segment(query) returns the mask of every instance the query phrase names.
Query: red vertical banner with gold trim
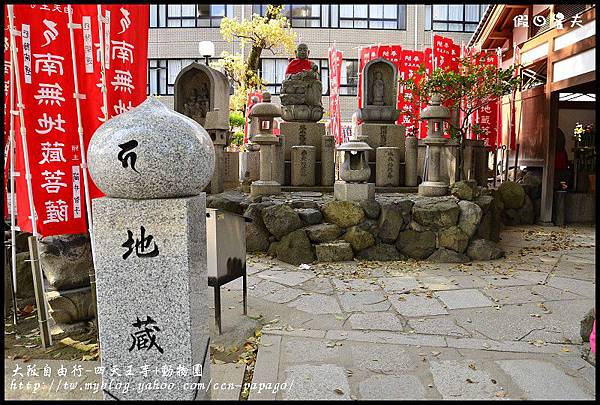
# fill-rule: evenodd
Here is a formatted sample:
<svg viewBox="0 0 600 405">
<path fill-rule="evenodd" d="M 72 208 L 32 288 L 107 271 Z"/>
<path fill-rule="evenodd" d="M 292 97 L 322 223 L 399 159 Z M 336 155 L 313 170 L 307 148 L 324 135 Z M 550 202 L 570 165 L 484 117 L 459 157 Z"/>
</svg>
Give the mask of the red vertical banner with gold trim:
<svg viewBox="0 0 600 405">
<path fill-rule="evenodd" d="M 37 217 L 36 227 L 41 236 L 83 233 L 87 231 L 84 200 L 81 178 L 81 157 L 79 147 L 72 66 L 68 24 L 68 6 L 59 4 L 42 5 L 14 5 L 15 29 L 21 33 L 16 38 L 21 91 L 24 110 L 24 121 L 27 131 L 28 157 L 31 174 L 32 193 Z M 21 230 L 32 232 L 22 144 L 18 141 L 16 165 L 20 174 L 17 178 L 17 196 L 19 209 L 18 224 Z"/>
</svg>

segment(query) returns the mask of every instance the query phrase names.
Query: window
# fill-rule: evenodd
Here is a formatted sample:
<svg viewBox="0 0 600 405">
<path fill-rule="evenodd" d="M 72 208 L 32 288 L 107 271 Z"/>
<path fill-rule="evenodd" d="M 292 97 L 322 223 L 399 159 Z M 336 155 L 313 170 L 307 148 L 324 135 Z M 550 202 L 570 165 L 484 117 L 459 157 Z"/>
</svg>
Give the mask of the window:
<svg viewBox="0 0 600 405">
<path fill-rule="evenodd" d="M 282 82 L 285 77 L 285 70 L 289 62 L 287 59 L 271 59 L 263 58 L 261 61 L 261 68 L 260 73 L 263 80 L 267 82 L 266 90 L 275 95 L 280 94 L 281 86 Z M 342 64 L 340 82 L 340 95 L 357 95 L 358 73 L 358 60 L 344 60 Z M 327 59 L 318 59 L 312 61 L 319 66 L 320 77 L 323 88 L 323 95 L 326 96 L 329 94 L 329 68 Z"/>
<path fill-rule="evenodd" d="M 207 4 L 150 4 L 150 28 L 179 27 L 219 27 L 221 20 L 224 16 L 233 16 L 233 5 L 215 4 L 211 5 Z"/>
<path fill-rule="evenodd" d="M 204 59 L 201 62 L 197 59 L 148 59 L 148 81 L 147 94 L 160 95 L 173 95 L 175 79 L 181 70 L 193 62 L 203 63 Z M 215 61 L 219 58 L 210 58 Z"/>
<path fill-rule="evenodd" d="M 261 63 L 260 74 L 262 78 L 266 83 L 266 90 L 275 95 L 280 94 L 281 84 L 285 77 L 285 71 L 289 61 L 288 59 L 275 59 L 261 58 Z M 323 87 L 323 95 L 327 95 L 329 91 L 328 63 L 328 59 L 317 59 L 312 60 L 319 68 L 320 77 Z"/>
<path fill-rule="evenodd" d="M 406 5 L 390 4 L 352 5 L 354 4 L 343 4 L 341 5 L 331 5 L 331 27 L 336 28 L 352 28 L 379 29 L 406 30 Z"/>
<path fill-rule="evenodd" d="M 436 4 L 434 5 L 425 5 L 425 30 L 442 31 L 467 32 L 474 32 L 488 5 L 470 4 Z"/>
<path fill-rule="evenodd" d="M 389 4 L 367 5 L 323 5 L 315 4 L 301 5 L 293 4 L 284 6 L 283 13 L 290 19 L 292 28 L 350 28 L 406 30 L 406 5 Z M 268 5 L 253 5 L 253 13 L 263 16 L 266 12 Z"/>
</svg>

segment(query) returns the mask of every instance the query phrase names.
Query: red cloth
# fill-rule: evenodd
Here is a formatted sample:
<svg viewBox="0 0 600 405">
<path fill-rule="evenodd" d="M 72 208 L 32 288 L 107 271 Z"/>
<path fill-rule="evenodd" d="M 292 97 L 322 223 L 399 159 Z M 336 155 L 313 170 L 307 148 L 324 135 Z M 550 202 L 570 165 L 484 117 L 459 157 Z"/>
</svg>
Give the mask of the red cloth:
<svg viewBox="0 0 600 405">
<path fill-rule="evenodd" d="M 555 155 L 555 170 L 560 170 L 569 168 L 568 167 L 568 159 L 567 152 L 564 150 L 560 151 L 557 151 Z"/>
<path fill-rule="evenodd" d="M 285 72 L 285 75 L 292 74 L 308 70 L 311 70 L 312 62 L 307 59 L 293 59 L 288 65 Z"/>
</svg>

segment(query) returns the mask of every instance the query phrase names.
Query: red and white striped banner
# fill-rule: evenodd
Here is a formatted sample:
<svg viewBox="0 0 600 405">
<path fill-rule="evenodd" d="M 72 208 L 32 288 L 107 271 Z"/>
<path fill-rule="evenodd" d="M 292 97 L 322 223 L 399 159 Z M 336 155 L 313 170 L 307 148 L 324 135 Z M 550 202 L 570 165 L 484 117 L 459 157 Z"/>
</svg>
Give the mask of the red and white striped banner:
<svg viewBox="0 0 600 405">
<path fill-rule="evenodd" d="M 339 94 L 341 79 L 341 69 L 343 58 L 342 52 L 335 49 L 335 46 L 329 49 L 328 57 L 329 55 L 329 102 L 330 120 L 329 125 L 330 135 L 333 135 L 337 146 L 343 142 L 343 136 L 341 130 L 341 112 Z"/>
</svg>

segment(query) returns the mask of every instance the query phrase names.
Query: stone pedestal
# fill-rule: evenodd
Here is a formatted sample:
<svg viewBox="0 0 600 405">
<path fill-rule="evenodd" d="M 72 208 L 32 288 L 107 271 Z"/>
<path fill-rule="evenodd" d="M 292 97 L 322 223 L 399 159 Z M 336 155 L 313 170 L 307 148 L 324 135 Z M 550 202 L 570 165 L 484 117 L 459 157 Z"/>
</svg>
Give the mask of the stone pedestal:
<svg viewBox="0 0 600 405">
<path fill-rule="evenodd" d="M 315 186 L 316 148 L 313 146 L 293 146 L 291 149 L 291 186 Z"/>
<path fill-rule="evenodd" d="M 260 180 L 254 181 L 251 185 L 250 194 L 253 196 L 277 194 L 281 192 L 281 188 L 279 183 L 273 179 L 273 149 L 275 144 L 279 142 L 279 139 L 273 135 L 259 134 L 255 136 L 255 141 L 261 145 L 260 152 Z"/>
<path fill-rule="evenodd" d="M 420 184 L 418 194 L 424 196 L 443 196 L 448 194 L 448 184 L 443 181 L 440 174 L 441 170 L 441 160 L 442 146 L 446 143 L 446 139 L 442 138 L 426 138 L 425 141 L 429 148 L 427 176 L 427 180 Z"/>
<path fill-rule="evenodd" d="M 405 154 L 404 177 L 404 185 L 408 187 L 414 187 L 418 185 L 417 159 L 418 155 L 418 139 L 414 136 L 408 136 L 405 140 Z"/>
<path fill-rule="evenodd" d="M 321 158 L 321 186 L 332 186 L 335 181 L 335 162 L 334 158 L 335 154 L 335 140 L 334 136 L 329 135 L 325 135 L 322 139 Z"/>
<path fill-rule="evenodd" d="M 376 151 L 376 186 L 381 187 L 392 187 L 399 186 L 400 182 L 400 171 L 399 148 L 395 147 L 378 147 Z"/>
<path fill-rule="evenodd" d="M 206 254 L 205 193 L 194 197 L 141 200 L 120 199 L 104 197 L 93 200 L 94 246 L 96 257 L 98 320 L 101 351 L 101 365 L 107 370 L 119 368 L 121 376 L 112 376 L 107 372 L 103 377 L 105 399 L 136 400 L 184 400 L 207 399 L 207 390 L 194 390 L 193 384 L 210 381 L 209 318 L 213 315 L 208 306 L 208 295 Z M 154 373 L 156 367 L 159 371 L 163 365 L 175 369 L 180 365 L 186 368 L 186 375 Z M 172 389 L 149 389 L 138 392 L 138 383 L 143 387 L 155 384 L 172 384 Z M 129 390 L 125 392 L 116 388 L 116 383 L 129 384 Z M 140 371 L 149 366 L 149 374 L 145 377 Z M 129 376 L 127 371 L 130 365 L 133 371 Z"/>
<path fill-rule="evenodd" d="M 369 161 L 374 162 L 376 159 L 376 148 L 381 147 L 398 147 L 400 162 L 405 162 L 405 128 L 394 124 L 370 123 L 363 123 L 357 127 L 357 137 L 369 144 L 369 146 L 374 150 L 369 152 Z"/>
<path fill-rule="evenodd" d="M 294 146 L 303 146 L 301 145 L 314 146 L 316 149 L 316 155 L 320 160 L 321 154 L 322 138 L 325 134 L 325 124 L 316 122 L 282 122 L 280 125 L 280 133 L 285 136 L 284 154 L 286 162 L 287 161 L 291 160 L 291 148 Z"/>
<path fill-rule="evenodd" d="M 246 165 L 246 170 L 249 174 L 246 180 L 251 181 L 255 181 L 260 179 L 260 147 L 257 147 L 257 150 L 247 152 Z"/>
<path fill-rule="evenodd" d="M 460 146 L 457 139 L 446 139 L 446 143 L 442 146 L 440 159 L 441 161 L 440 172 L 440 176 L 443 181 L 450 185 L 454 184 L 456 180 L 456 176 L 459 169 L 458 166 L 458 159 Z"/>
<path fill-rule="evenodd" d="M 374 200 L 375 196 L 375 183 L 351 183 L 340 180 L 335 182 L 334 187 L 334 196 L 335 200 L 346 201 L 355 201 Z"/>
</svg>

